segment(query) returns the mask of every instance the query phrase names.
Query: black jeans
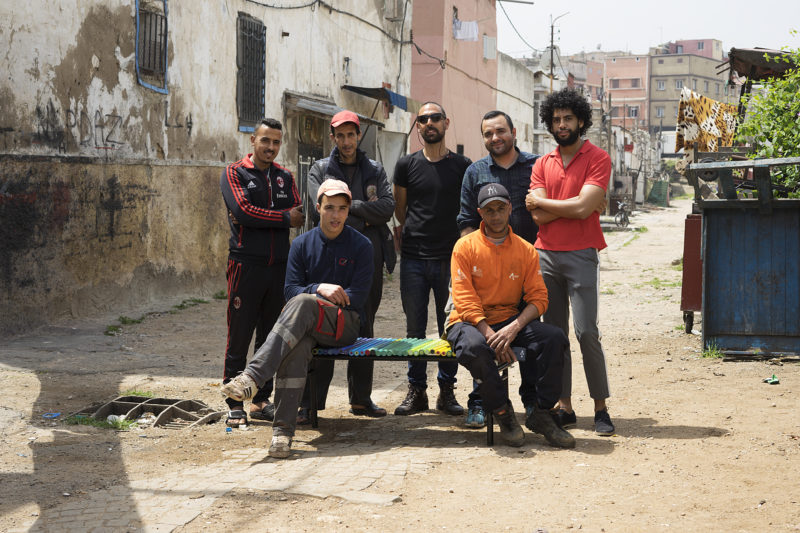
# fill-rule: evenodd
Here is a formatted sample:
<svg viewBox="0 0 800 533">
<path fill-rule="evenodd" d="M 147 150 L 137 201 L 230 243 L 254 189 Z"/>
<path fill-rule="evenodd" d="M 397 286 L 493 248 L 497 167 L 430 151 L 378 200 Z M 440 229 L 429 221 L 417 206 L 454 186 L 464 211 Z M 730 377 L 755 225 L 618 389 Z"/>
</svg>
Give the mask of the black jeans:
<svg viewBox="0 0 800 533">
<path fill-rule="evenodd" d="M 523 328 L 512 343 L 514 347 L 526 348 L 526 359 L 518 362 L 524 387 L 520 388 L 524 405 L 537 405 L 543 408 L 551 408 L 557 401 L 561 392 L 561 383 L 563 367 L 563 354 L 569 343 L 567 337 L 559 328 L 536 321 L 532 321 Z M 506 390 L 497 367 L 494 350 L 490 347 L 482 334 L 471 324 L 460 322 L 453 325 L 448 332 L 448 339 L 455 353 L 459 363 L 469 370 L 475 380 L 480 381 L 479 392 L 483 400 L 483 408 L 488 411 L 493 411 L 504 406 L 509 400 Z M 496 331 L 511 322 L 516 317 L 512 317 L 507 320 L 490 326 Z"/>
</svg>

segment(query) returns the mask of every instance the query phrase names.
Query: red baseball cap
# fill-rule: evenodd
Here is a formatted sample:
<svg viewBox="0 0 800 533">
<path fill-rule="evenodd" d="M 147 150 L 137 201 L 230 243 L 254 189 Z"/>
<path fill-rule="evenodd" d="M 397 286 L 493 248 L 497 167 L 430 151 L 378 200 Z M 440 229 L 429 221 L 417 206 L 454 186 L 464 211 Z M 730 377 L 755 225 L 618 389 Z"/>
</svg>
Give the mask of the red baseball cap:
<svg viewBox="0 0 800 533">
<path fill-rule="evenodd" d="M 323 194 L 327 196 L 346 195 L 351 202 L 352 200 L 351 193 L 346 183 L 340 180 L 332 179 L 327 179 L 319 186 L 317 201 L 319 202 Z"/>
<path fill-rule="evenodd" d="M 360 122 L 358 116 L 353 112 L 348 110 L 344 110 L 335 114 L 332 119 L 331 123 L 331 127 L 335 128 L 345 123 L 352 122 L 360 129 Z"/>
</svg>

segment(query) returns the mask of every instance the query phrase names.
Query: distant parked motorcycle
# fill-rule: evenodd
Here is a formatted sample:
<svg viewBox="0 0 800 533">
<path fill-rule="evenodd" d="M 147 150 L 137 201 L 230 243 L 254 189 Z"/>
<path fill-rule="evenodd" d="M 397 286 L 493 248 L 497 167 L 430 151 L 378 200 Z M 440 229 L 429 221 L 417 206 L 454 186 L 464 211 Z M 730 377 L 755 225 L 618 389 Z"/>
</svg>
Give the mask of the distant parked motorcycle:
<svg viewBox="0 0 800 533">
<path fill-rule="evenodd" d="M 627 208 L 627 204 L 623 201 L 618 201 L 618 210 L 615 216 L 614 220 L 617 227 L 624 228 L 629 225 L 629 214 Z"/>
</svg>

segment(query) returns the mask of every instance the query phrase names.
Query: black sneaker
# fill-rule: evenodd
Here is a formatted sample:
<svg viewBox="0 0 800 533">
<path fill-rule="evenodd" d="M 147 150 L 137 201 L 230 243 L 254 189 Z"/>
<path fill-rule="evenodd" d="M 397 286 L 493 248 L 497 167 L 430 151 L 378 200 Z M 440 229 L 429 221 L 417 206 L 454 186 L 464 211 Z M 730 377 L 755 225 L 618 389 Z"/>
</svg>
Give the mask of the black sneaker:
<svg viewBox="0 0 800 533">
<path fill-rule="evenodd" d="M 554 418 L 557 424 L 563 429 L 567 429 L 576 427 L 577 423 L 576 415 L 574 411 L 571 413 L 567 412 L 564 408 L 560 408 L 553 413 Z"/>
<path fill-rule="evenodd" d="M 553 415 L 549 410 L 538 407 L 535 407 L 526 420 L 525 425 L 532 431 L 543 435 L 551 446 L 565 448 L 575 448 L 575 440 L 573 436 L 558 425 Z"/>
<path fill-rule="evenodd" d="M 507 445 L 515 447 L 520 447 L 524 442 L 524 434 L 522 428 L 517 420 L 511 403 L 509 402 L 503 407 L 493 411 L 493 415 L 499 426 L 501 435 L 500 435 Z"/>
<path fill-rule="evenodd" d="M 454 394 L 454 386 L 451 384 L 444 384 L 440 383 L 440 392 L 436 402 L 436 409 L 450 415 L 459 416 L 464 413 L 464 409 L 457 401 Z"/>
<path fill-rule="evenodd" d="M 427 394 L 425 390 L 410 384 L 408 386 L 409 389 L 406 397 L 400 405 L 395 409 L 394 414 L 396 415 L 405 416 L 425 411 L 429 407 Z"/>
<path fill-rule="evenodd" d="M 615 432 L 615 427 L 610 418 L 607 409 L 605 409 L 596 412 L 594 416 L 595 429 L 595 433 L 602 436 L 612 436 Z"/>
</svg>

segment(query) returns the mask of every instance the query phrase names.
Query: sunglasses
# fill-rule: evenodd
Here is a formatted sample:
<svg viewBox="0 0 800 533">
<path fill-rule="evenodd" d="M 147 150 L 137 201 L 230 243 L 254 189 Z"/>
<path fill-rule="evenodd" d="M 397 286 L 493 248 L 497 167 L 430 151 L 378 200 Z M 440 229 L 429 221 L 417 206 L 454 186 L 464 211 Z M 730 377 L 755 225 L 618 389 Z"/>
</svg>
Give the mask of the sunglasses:
<svg viewBox="0 0 800 533">
<path fill-rule="evenodd" d="M 445 118 L 443 113 L 434 113 L 426 115 L 420 115 L 416 117 L 416 121 L 421 125 L 425 125 L 429 120 L 434 123 L 437 123 L 441 121 Z"/>
</svg>

